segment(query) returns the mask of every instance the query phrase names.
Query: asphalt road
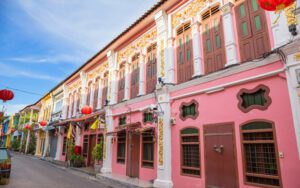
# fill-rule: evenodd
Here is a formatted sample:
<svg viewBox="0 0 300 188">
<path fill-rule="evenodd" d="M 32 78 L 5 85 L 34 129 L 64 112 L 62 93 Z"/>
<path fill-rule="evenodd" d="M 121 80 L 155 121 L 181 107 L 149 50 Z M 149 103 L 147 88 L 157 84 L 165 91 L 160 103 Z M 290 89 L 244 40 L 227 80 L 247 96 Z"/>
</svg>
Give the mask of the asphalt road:
<svg viewBox="0 0 300 188">
<path fill-rule="evenodd" d="M 43 161 L 25 156 L 21 155 L 13 154 L 12 161 L 12 168 L 10 180 L 8 185 L 1 185 L 0 187 L 7 188 L 112 188 L 113 186 L 105 184 L 104 182 L 101 182 L 94 177 L 89 176 L 84 174 L 60 167 L 55 166 L 49 162 Z"/>
</svg>

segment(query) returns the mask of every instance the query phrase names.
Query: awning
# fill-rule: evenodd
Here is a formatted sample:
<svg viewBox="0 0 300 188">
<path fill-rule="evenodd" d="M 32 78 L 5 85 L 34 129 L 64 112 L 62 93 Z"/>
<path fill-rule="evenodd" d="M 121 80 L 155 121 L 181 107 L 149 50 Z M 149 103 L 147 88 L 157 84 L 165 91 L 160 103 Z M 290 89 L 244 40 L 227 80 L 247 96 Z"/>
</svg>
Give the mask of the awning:
<svg viewBox="0 0 300 188">
<path fill-rule="evenodd" d="M 143 127 L 135 129 L 135 132 L 142 133 L 146 132 L 147 131 L 153 130 L 156 128 L 152 127 Z"/>
<path fill-rule="evenodd" d="M 114 135 L 113 136 L 118 134 L 120 132 L 126 130 L 126 129 L 125 125 L 124 127 L 118 128 L 113 131 L 109 132 L 106 133 L 107 137 L 108 136 Z"/>
<path fill-rule="evenodd" d="M 45 131 L 49 131 L 55 129 L 55 127 L 53 126 L 49 126 L 49 125 L 45 127 L 44 130 Z"/>
</svg>

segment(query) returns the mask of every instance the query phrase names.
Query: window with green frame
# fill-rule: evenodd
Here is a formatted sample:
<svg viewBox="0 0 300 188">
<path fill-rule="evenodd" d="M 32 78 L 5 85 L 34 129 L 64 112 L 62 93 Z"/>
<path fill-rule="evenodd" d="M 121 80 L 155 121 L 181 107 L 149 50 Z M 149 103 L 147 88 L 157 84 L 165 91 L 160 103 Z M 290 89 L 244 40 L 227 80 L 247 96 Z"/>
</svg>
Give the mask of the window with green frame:
<svg viewBox="0 0 300 188">
<path fill-rule="evenodd" d="M 119 125 L 125 125 L 126 123 L 126 116 L 122 116 L 124 117 L 119 117 Z"/>
<path fill-rule="evenodd" d="M 183 106 L 182 109 L 182 116 L 185 118 L 189 116 L 195 116 L 196 114 L 196 104 L 194 103 L 191 104 L 187 106 Z"/>
<path fill-rule="evenodd" d="M 143 122 L 152 122 L 153 120 L 153 113 L 144 113 L 143 116 L 144 114 L 143 118 Z"/>
<path fill-rule="evenodd" d="M 264 96 L 266 91 L 263 89 L 259 89 L 259 90 L 253 93 L 243 93 L 241 96 L 243 100 L 242 106 L 245 108 L 247 108 L 253 105 L 265 106 L 263 105 L 265 105 L 267 101 Z"/>
</svg>

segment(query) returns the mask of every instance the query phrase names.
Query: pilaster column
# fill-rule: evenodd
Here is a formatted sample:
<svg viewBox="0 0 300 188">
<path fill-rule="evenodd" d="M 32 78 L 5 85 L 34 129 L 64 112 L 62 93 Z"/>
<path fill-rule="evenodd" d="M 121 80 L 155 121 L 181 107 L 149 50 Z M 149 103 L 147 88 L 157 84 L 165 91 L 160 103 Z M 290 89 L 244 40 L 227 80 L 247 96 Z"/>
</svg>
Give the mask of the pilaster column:
<svg viewBox="0 0 300 188">
<path fill-rule="evenodd" d="M 125 65 L 125 80 L 124 95 L 124 100 L 128 100 L 129 99 L 130 87 L 130 64 L 127 62 Z"/>
<path fill-rule="evenodd" d="M 111 107 L 107 106 L 105 109 L 106 113 L 106 121 L 105 128 L 104 141 L 103 146 L 104 144 L 103 153 L 103 165 L 101 169 L 101 173 L 111 173 L 112 171 L 112 146 L 111 139 L 112 141 L 112 136 L 105 135 L 107 134 L 105 133 L 109 132 L 113 131 L 113 119 Z"/>
<path fill-rule="evenodd" d="M 108 95 L 109 104 L 115 104 L 117 101 L 117 88 L 116 69 L 116 64 L 117 56 L 113 51 L 109 51 L 107 52 L 109 75 L 108 91 Z"/>
<path fill-rule="evenodd" d="M 98 87 L 98 96 L 97 109 L 100 109 L 102 105 L 102 95 L 103 97 L 102 93 L 103 87 L 103 82 L 102 84 L 103 80 L 100 80 L 98 84 L 99 84 Z"/>
<path fill-rule="evenodd" d="M 48 131 L 44 131 L 46 132 L 45 139 L 44 147 L 44 151 L 42 151 L 42 155 L 41 153 L 43 159 L 45 157 L 46 157 L 47 152 L 49 147 L 49 138 L 50 140 L 49 134 L 49 130 L 46 130 Z"/>
<path fill-rule="evenodd" d="M 69 110 L 68 117 L 69 118 L 71 118 L 73 113 L 72 109 L 72 105 L 74 98 L 72 95 L 69 99 L 69 108 L 68 112 Z"/>
<path fill-rule="evenodd" d="M 158 102 L 161 106 L 161 108 L 163 111 L 159 113 L 158 119 L 157 148 L 157 154 L 158 158 L 157 161 L 157 178 L 154 182 L 154 187 L 173 188 L 172 175 L 171 152 L 171 137 L 170 114 L 171 111 L 170 106 L 170 99 L 169 95 L 168 86 L 165 86 L 158 90 Z"/>
<path fill-rule="evenodd" d="M 172 78 L 174 77 L 173 72 L 169 70 L 172 69 L 172 65 L 168 65 L 173 63 L 174 62 L 170 62 L 170 54 L 168 54 L 167 41 L 168 33 L 167 18 L 167 14 L 162 10 L 157 13 L 156 12 L 155 18 L 157 30 L 157 47 L 158 45 L 157 52 L 158 56 L 157 63 L 157 71 L 158 69 L 157 75 L 158 79 L 159 77 L 166 83 L 173 83 L 173 82 Z M 169 48 L 170 53 L 172 52 L 171 49 L 173 48 Z M 171 73 L 170 74 L 170 75 L 167 74 Z"/>
<path fill-rule="evenodd" d="M 169 83 L 175 83 L 175 79 L 174 74 L 175 76 L 175 72 L 174 61 L 175 63 L 174 56 L 175 51 L 174 44 L 174 39 L 173 37 L 169 37 L 167 41 L 167 47 L 166 52 L 167 56 L 166 54 L 167 62 L 166 60 L 167 73 L 166 71 L 167 75 L 166 74 L 168 82 Z"/>
<path fill-rule="evenodd" d="M 87 74 L 83 71 L 80 72 L 81 86 L 82 89 L 81 90 L 81 96 L 82 94 L 81 100 L 82 98 L 81 102 L 81 106 L 82 106 L 86 105 L 87 89 Z"/>
<path fill-rule="evenodd" d="M 238 64 L 237 55 L 235 33 L 235 29 L 233 21 L 232 11 L 233 3 L 229 2 L 228 2 L 225 4 L 220 8 L 222 12 L 223 27 L 224 33 L 225 42 L 226 58 L 226 62 L 225 67 L 231 66 L 237 64 Z"/>
<path fill-rule="evenodd" d="M 75 144 L 76 146 L 80 146 L 81 144 L 81 131 L 79 127 L 77 125 L 76 127 L 76 131 L 75 140 Z"/>
<path fill-rule="evenodd" d="M 145 94 L 145 49 L 144 49 L 140 56 L 139 63 L 139 93 L 138 95 L 140 96 Z"/>
<path fill-rule="evenodd" d="M 193 77 L 198 77 L 202 75 L 203 75 L 202 64 L 203 60 L 201 54 L 201 43 L 200 38 L 201 40 L 199 28 L 200 23 L 199 22 L 195 22 L 192 26 L 192 30 L 193 52 L 193 57 L 194 69 L 194 73 Z"/>
</svg>

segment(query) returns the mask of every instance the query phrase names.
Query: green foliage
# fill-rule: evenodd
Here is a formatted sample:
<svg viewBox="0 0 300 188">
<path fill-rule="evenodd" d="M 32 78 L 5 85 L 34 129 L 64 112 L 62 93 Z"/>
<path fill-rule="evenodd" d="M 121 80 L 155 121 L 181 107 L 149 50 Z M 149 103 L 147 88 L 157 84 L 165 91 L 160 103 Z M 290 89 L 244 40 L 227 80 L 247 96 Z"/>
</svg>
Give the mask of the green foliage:
<svg viewBox="0 0 300 188">
<path fill-rule="evenodd" d="M 77 155 L 75 154 L 75 150 L 74 141 L 72 139 L 68 139 L 67 144 L 67 157 L 70 162 L 72 166 L 77 167 L 81 167 L 83 165 L 84 161 L 84 157 L 81 155 Z"/>
<path fill-rule="evenodd" d="M 99 161 L 103 159 L 103 145 L 101 140 L 100 143 L 96 144 L 92 151 L 93 160 L 94 159 L 96 160 Z"/>
<path fill-rule="evenodd" d="M 21 144 L 19 139 L 17 138 L 15 138 L 11 143 L 11 149 L 14 151 L 19 151 L 20 149 L 20 144 Z"/>
</svg>

